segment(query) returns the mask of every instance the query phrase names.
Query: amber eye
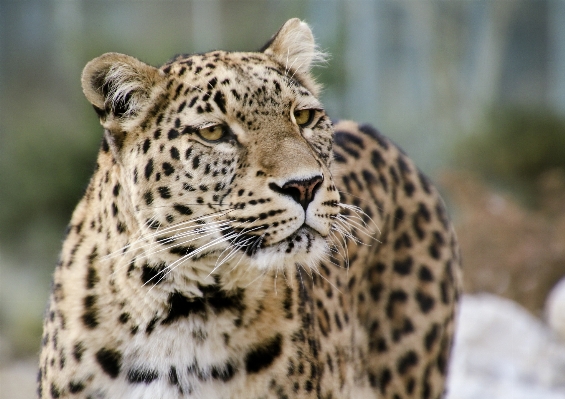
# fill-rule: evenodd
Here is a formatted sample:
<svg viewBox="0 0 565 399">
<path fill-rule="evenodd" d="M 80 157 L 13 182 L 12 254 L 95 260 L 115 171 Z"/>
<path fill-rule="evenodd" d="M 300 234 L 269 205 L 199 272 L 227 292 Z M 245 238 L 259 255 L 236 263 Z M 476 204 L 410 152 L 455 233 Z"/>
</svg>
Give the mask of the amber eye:
<svg viewBox="0 0 565 399">
<path fill-rule="evenodd" d="M 223 126 L 218 124 L 219 125 L 215 125 L 204 128 L 198 130 L 198 134 L 204 139 L 208 141 L 218 141 L 224 136 L 225 130 Z"/>
<path fill-rule="evenodd" d="M 297 125 L 301 126 L 299 127 L 304 127 L 311 123 L 314 115 L 314 110 L 310 109 L 305 109 L 301 110 L 295 110 L 294 113 L 294 117 Z"/>
</svg>

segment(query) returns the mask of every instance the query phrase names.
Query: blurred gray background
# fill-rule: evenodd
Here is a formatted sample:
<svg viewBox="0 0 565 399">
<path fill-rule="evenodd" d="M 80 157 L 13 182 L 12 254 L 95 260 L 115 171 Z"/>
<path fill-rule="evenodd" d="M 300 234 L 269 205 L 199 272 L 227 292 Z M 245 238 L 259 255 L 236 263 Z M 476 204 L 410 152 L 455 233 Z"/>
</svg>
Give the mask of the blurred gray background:
<svg viewBox="0 0 565 399">
<path fill-rule="evenodd" d="M 327 66 L 314 71 L 325 87 L 321 97 L 333 119 L 349 118 L 371 123 L 401 146 L 441 186 L 460 231 L 466 268 L 466 291 L 488 291 L 517 301 L 535 316 L 540 316 L 547 291 L 565 272 L 565 105 L 565 0 L 466 1 L 406 1 L 302 0 L 292 1 L 206 0 L 198 1 L 0 0 L 0 398 L 16 398 L 7 386 L 17 384 L 17 397 L 33 397 L 33 366 L 39 346 L 41 319 L 65 226 L 91 174 L 102 131 L 95 114 L 81 92 L 80 71 L 89 60 L 108 51 L 123 52 L 157 66 L 179 53 L 202 52 L 213 49 L 256 50 L 290 17 L 299 17 L 310 24 L 322 50 L 332 54 Z"/>
</svg>

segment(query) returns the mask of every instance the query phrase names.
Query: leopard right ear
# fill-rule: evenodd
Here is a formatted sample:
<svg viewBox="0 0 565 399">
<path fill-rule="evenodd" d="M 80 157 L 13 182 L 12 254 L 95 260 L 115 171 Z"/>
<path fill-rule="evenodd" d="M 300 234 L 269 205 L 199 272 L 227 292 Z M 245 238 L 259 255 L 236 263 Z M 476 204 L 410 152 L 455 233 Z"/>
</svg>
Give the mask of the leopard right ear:
<svg viewBox="0 0 565 399">
<path fill-rule="evenodd" d="M 86 97 L 93 106 L 101 119 L 105 120 L 109 117 L 114 117 L 121 120 L 126 119 L 137 114 L 142 105 L 148 100 L 155 85 L 162 80 L 162 73 L 156 68 L 146 64 L 130 56 L 117 53 L 107 53 L 90 61 L 84 68 L 81 79 L 83 91 Z"/>
</svg>

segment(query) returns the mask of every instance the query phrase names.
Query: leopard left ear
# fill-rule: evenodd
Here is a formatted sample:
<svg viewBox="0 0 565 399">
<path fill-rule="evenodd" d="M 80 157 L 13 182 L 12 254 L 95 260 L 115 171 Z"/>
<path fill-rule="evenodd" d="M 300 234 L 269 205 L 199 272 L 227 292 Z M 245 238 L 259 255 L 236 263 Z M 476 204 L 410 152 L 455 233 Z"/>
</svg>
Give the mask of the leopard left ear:
<svg viewBox="0 0 565 399">
<path fill-rule="evenodd" d="M 285 67 L 285 71 L 292 71 L 289 76 L 295 73 L 306 79 L 311 86 L 310 89 L 317 93 L 317 86 L 310 73 L 311 66 L 325 62 L 326 56 L 323 52 L 319 51 L 310 28 L 306 23 L 297 18 L 294 18 L 287 21 L 279 30 L 263 47 L 260 51 L 274 58 Z"/>
</svg>

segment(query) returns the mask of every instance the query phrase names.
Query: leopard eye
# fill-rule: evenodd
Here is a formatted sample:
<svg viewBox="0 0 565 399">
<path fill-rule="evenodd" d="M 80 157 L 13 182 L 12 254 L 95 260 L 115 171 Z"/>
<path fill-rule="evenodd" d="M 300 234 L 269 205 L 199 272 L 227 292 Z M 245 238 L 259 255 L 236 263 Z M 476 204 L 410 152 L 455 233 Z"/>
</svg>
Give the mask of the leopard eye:
<svg viewBox="0 0 565 399">
<path fill-rule="evenodd" d="M 315 113 L 313 109 L 303 109 L 301 110 L 295 110 L 293 114 L 297 125 L 301 127 L 304 127 L 311 123 Z"/>
<path fill-rule="evenodd" d="M 198 135 L 204 139 L 208 141 L 217 141 L 221 139 L 224 135 L 225 133 L 225 129 L 222 125 L 218 124 L 219 125 L 215 125 L 204 128 L 198 130 Z"/>
</svg>

